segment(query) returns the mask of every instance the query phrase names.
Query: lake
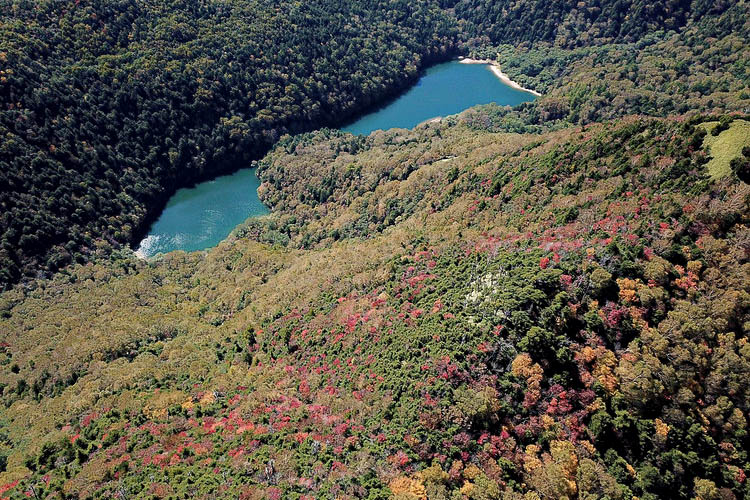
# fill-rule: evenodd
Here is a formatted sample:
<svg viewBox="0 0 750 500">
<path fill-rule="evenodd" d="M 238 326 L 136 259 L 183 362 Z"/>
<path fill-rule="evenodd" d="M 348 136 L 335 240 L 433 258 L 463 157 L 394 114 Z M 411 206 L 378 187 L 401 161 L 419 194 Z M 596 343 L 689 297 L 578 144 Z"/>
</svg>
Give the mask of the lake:
<svg viewBox="0 0 750 500">
<path fill-rule="evenodd" d="M 172 197 L 157 221 L 152 226 L 147 236 L 140 244 L 136 252 L 140 257 L 150 257 L 157 254 L 176 250 L 195 251 L 213 247 L 228 236 L 233 229 L 249 217 L 267 214 L 269 210 L 260 200 L 257 195 L 257 190 L 260 184 L 254 169 L 247 168 L 230 175 L 222 176 L 199 184 L 194 187 L 180 189 Z"/>
<path fill-rule="evenodd" d="M 432 118 L 456 114 L 475 105 L 493 103 L 514 106 L 534 99 L 534 95 L 511 87 L 501 82 L 488 65 L 482 64 L 462 64 L 455 60 L 430 67 L 413 87 L 397 98 L 387 103 L 381 108 L 358 119 L 352 123 L 343 127 L 342 130 L 358 135 L 365 135 L 375 130 L 394 128 L 412 128 L 419 124 Z"/>
<path fill-rule="evenodd" d="M 257 197 L 259 182 L 254 170 L 247 168 L 230 175 L 224 176 L 177 191 L 136 251 L 138 255 L 145 258 L 175 250 L 194 251 L 213 247 L 228 236 L 235 227 L 250 217 L 267 214 L 268 210 Z M 534 95 L 505 85 L 485 64 L 461 64 L 457 60 L 429 67 L 417 83 L 400 96 L 341 129 L 356 134 L 368 134 L 376 129 L 411 128 L 429 119 L 455 114 L 475 105 L 495 102 L 502 105 L 517 105 L 534 99 Z"/>
</svg>

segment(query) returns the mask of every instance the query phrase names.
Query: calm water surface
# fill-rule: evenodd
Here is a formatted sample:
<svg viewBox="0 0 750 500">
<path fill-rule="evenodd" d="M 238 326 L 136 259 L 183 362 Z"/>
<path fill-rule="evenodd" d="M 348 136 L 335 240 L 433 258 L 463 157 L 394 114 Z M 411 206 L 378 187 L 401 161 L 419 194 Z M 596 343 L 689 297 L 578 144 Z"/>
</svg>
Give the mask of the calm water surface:
<svg viewBox="0 0 750 500">
<path fill-rule="evenodd" d="M 254 169 L 243 169 L 234 174 L 202 183 L 192 188 L 181 189 L 172 197 L 161 215 L 137 249 L 137 254 L 146 257 L 175 250 L 195 251 L 213 247 L 228 236 L 233 229 L 249 217 L 263 215 L 269 212 L 256 195 L 259 182 Z M 515 105 L 535 99 L 533 95 L 510 87 L 501 82 L 485 64 L 463 64 L 453 61 L 430 67 L 413 87 L 381 108 L 358 119 L 341 129 L 354 134 L 368 134 L 376 129 L 411 128 L 429 119 L 458 113 L 475 105 L 493 102 L 503 105 Z"/>
<path fill-rule="evenodd" d="M 458 113 L 475 105 L 493 103 L 513 106 L 535 99 L 534 95 L 513 88 L 501 82 L 488 66 L 483 64 L 463 64 L 453 61 L 430 67 L 419 81 L 405 93 L 376 111 L 360 118 L 341 129 L 354 134 L 364 135 L 378 129 L 401 128 L 411 128 L 431 118 L 447 116 Z"/>
<path fill-rule="evenodd" d="M 253 169 L 241 169 L 232 175 L 222 176 L 195 186 L 178 190 L 168 203 L 165 209 L 151 228 L 148 235 L 140 244 L 136 252 L 140 256 L 146 257 L 175 250 L 195 251 L 213 247 L 228 236 L 233 229 L 249 217 L 267 214 L 268 210 L 258 198 L 257 192 L 260 182 Z"/>
</svg>

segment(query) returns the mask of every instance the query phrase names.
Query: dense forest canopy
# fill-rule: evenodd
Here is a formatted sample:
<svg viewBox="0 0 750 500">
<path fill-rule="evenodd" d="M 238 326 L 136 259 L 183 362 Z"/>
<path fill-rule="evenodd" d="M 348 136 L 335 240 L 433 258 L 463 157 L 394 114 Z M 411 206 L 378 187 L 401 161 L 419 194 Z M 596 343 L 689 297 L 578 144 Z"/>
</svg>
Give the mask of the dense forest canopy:
<svg viewBox="0 0 750 500">
<path fill-rule="evenodd" d="M 0 499 L 155 498 L 506 500 L 671 498 L 713 500 L 750 498 L 750 343 L 750 6 L 744 1 L 644 1 L 426 0 L 329 1 L 7 0 L 0 13 L 0 288 L 0 391 Z M 516 108 L 483 105 L 412 130 L 393 129 L 359 137 L 328 128 L 414 81 L 423 65 L 460 54 L 497 60 L 513 78 L 545 95 Z M 215 249 L 196 253 L 174 252 L 146 262 L 127 249 L 175 188 L 250 163 L 256 166 L 269 215 L 248 220 Z"/>
<path fill-rule="evenodd" d="M 737 88 L 748 86 L 746 41 L 748 12 L 745 2 L 542 1 L 452 2 L 382 0 L 375 2 L 349 1 L 275 2 L 254 0 L 210 1 L 46 0 L 39 2 L 13 0 L 2 8 L 0 47 L 0 288 L 51 272 L 73 262 L 83 262 L 138 240 L 175 189 L 240 166 L 258 157 L 282 135 L 334 124 L 377 102 L 413 81 L 425 63 L 448 58 L 459 50 L 524 62 L 512 67 L 513 74 L 538 87 L 558 92 L 533 106 L 526 121 L 546 128 L 559 119 L 572 124 L 631 113 L 663 114 L 685 111 L 742 109 Z M 626 87 L 604 92 L 599 86 L 605 77 Z M 653 33 L 685 32 L 676 39 L 653 39 Z M 696 74 L 684 65 L 703 62 L 708 72 Z M 496 44 L 510 44 L 521 49 L 497 51 Z M 653 89 L 655 72 L 665 83 Z M 731 71 L 718 74 L 731 57 Z M 542 58 L 524 51 L 537 46 Z M 593 81 L 583 87 L 582 74 Z"/>
<path fill-rule="evenodd" d="M 284 133 L 305 130 L 321 124 L 331 124 L 381 99 L 412 81 L 425 61 L 447 57 L 453 50 L 456 34 L 446 15 L 427 1 L 329 2 L 200 1 L 77 1 L 49 0 L 41 2 L 11 1 L 2 11 L 0 101 L 0 207 L 0 286 L 88 258 L 88 254 L 131 242 L 176 188 L 255 159 Z"/>
<path fill-rule="evenodd" d="M 641 0 L 620 1 L 540 0 L 502 0 L 498 1 L 458 0 L 455 6 L 457 17 L 471 21 L 469 32 L 476 36 L 488 36 L 494 43 L 551 42 L 562 47 L 575 47 L 616 41 L 633 42 L 657 30 L 678 30 L 684 27 L 691 21 L 699 20 L 705 16 L 722 14 L 734 2 L 727 0 L 671 0 L 663 1 Z"/>
<path fill-rule="evenodd" d="M 750 124 L 749 119 L 627 119 L 541 134 L 494 133 L 477 125 L 494 112 L 491 106 L 412 131 L 382 131 L 365 138 L 328 130 L 286 139 L 259 163 L 271 215 L 250 222 L 205 256 L 178 252 L 148 263 L 124 254 L 100 263 L 74 266 L 25 295 L 19 289 L 2 295 L 0 328 L 7 333 L 2 356 L 4 486 L 14 498 L 33 490 L 41 498 L 107 497 L 348 498 L 456 499 L 577 498 L 743 498 L 747 493 L 750 350 L 747 341 L 750 306 L 749 187 L 730 170 L 715 178 L 709 161 L 715 142 Z"/>
</svg>

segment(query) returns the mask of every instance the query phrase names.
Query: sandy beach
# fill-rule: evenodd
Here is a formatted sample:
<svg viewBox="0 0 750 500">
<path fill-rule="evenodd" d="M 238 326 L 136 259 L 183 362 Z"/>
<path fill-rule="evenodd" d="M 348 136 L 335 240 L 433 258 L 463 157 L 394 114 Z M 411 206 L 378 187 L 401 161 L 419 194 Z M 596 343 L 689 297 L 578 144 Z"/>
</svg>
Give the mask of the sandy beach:
<svg viewBox="0 0 750 500">
<path fill-rule="evenodd" d="M 523 87 L 506 75 L 501 69 L 499 65 L 496 61 L 485 59 L 481 60 L 468 58 L 459 58 L 459 62 L 463 64 L 485 64 L 490 66 L 493 73 L 504 83 L 513 88 L 530 93 L 538 97 L 542 95 L 537 91 Z"/>
<path fill-rule="evenodd" d="M 442 116 L 438 116 L 426 120 L 419 123 L 416 127 L 417 127 L 432 123 L 438 123 L 442 121 L 443 117 Z"/>
</svg>

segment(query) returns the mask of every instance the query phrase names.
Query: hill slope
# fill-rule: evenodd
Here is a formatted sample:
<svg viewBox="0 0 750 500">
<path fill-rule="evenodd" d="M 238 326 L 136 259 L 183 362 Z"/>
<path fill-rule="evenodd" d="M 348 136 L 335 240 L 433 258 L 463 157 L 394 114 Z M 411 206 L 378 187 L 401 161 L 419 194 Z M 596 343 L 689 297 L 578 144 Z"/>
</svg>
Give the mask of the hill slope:
<svg viewBox="0 0 750 500">
<path fill-rule="evenodd" d="M 750 297 L 750 234 L 747 229 L 750 188 L 731 174 L 713 181 L 706 170 L 705 131 L 695 120 L 634 118 L 536 135 L 497 133 L 477 128 L 477 109 L 463 115 L 413 131 L 393 130 L 358 139 L 332 130 L 286 139 L 261 162 L 264 197 L 274 209 L 269 217 L 252 221 L 207 255 L 175 253 L 149 264 L 124 254 L 113 261 L 74 267 L 25 295 L 19 290 L 3 294 L 1 329 L 9 333 L 4 348 L 3 437 L 7 460 L 4 495 L 113 496 L 285 498 L 425 498 L 633 498 L 743 498 L 747 490 L 750 347 L 747 343 Z"/>
<path fill-rule="evenodd" d="M 0 288 L 102 254 L 139 238 L 175 189 L 240 166 L 262 155 L 281 135 L 332 124 L 388 96 L 414 80 L 423 62 L 444 57 L 453 50 L 456 34 L 446 15 L 428 1 L 329 2 L 324 0 L 304 3 L 245 0 L 237 2 L 162 0 L 156 2 L 95 0 L 75 1 L 47 0 L 40 2 L 10 1 L 0 16 L 0 205 Z"/>
<path fill-rule="evenodd" d="M 361 2 L 60 0 L 12 1 L 0 13 L 0 289 L 0 383 L 0 498 L 163 498 L 636 499 L 675 498 L 728 499 L 749 497 L 750 346 L 750 147 L 750 7 L 746 2 L 466 0 Z M 421 65 L 460 53 L 497 60 L 518 82 L 545 92 L 542 98 L 514 109 L 485 105 L 412 131 L 392 130 L 360 138 L 332 130 L 286 136 L 338 121 L 414 80 Z M 269 216 L 249 220 L 212 251 L 139 260 L 128 248 L 175 188 L 263 156 L 257 163 L 261 198 L 272 210 Z"/>
<path fill-rule="evenodd" d="M 220 1 L 50 0 L 31 2 L 12 0 L 0 16 L 0 289 L 49 275 L 66 265 L 103 257 L 138 240 L 177 188 L 243 166 L 262 155 L 282 135 L 335 124 L 398 91 L 417 77 L 419 69 L 431 61 L 444 60 L 460 52 L 496 58 L 514 78 L 547 94 L 509 119 L 505 125 L 520 130 L 566 126 L 639 113 L 663 116 L 673 113 L 747 111 L 750 107 L 749 9 L 746 2 L 655 2 L 610 0 L 593 2 L 475 1 L 354 1 L 272 2 L 260 0 Z"/>
</svg>

